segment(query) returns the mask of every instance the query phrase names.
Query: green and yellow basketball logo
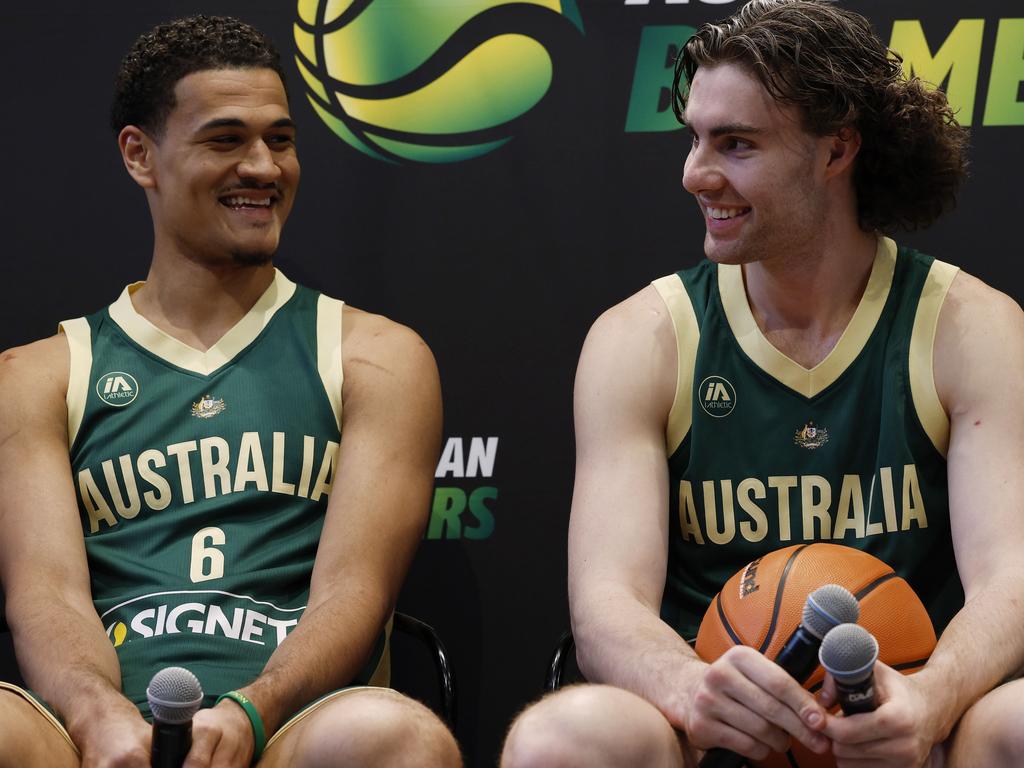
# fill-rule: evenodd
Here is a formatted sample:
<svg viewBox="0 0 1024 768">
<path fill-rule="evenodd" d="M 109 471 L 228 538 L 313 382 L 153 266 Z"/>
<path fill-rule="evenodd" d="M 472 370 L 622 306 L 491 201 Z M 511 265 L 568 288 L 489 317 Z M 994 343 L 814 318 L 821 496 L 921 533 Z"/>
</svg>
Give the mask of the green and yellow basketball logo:
<svg viewBox="0 0 1024 768">
<path fill-rule="evenodd" d="M 511 123 L 531 110 L 546 94 L 552 82 L 554 67 L 549 51 L 530 32 L 557 14 L 572 22 L 582 33 L 582 23 L 574 0 L 299 0 L 294 35 L 298 52 L 296 59 L 311 105 L 329 127 L 348 144 L 374 158 L 391 162 L 449 163 L 481 156 L 503 145 L 513 137 Z"/>
</svg>

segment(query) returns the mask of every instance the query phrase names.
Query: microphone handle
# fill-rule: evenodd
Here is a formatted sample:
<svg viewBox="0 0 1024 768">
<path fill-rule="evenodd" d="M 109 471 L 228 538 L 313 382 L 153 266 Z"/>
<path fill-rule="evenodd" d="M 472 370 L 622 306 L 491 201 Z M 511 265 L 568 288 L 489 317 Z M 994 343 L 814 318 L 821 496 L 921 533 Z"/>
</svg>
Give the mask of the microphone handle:
<svg viewBox="0 0 1024 768">
<path fill-rule="evenodd" d="M 699 768 L 741 768 L 747 764 L 747 758 L 735 752 L 724 748 L 716 747 L 707 751 L 699 764 Z"/>
<path fill-rule="evenodd" d="M 791 636 L 775 658 L 775 662 L 802 685 L 810 678 L 819 665 L 818 651 L 821 646 L 822 640 L 811 633 L 801 624 Z"/>
<path fill-rule="evenodd" d="M 837 696 L 841 708 L 845 715 L 850 715 L 874 711 L 877 707 L 872 674 L 860 682 L 851 684 L 844 684 L 836 680 Z"/>
<path fill-rule="evenodd" d="M 183 724 L 167 724 L 154 719 L 153 726 L 151 757 L 151 768 L 181 768 L 191 747 L 192 739 L 192 727 L 191 720 Z"/>
<path fill-rule="evenodd" d="M 818 653 L 822 640 L 810 632 L 801 624 L 789 638 L 776 657 L 775 662 L 801 685 L 807 681 L 819 665 Z M 722 748 L 713 748 L 707 752 L 700 762 L 699 768 L 741 768 L 746 762 L 746 758 L 730 750 Z"/>
</svg>

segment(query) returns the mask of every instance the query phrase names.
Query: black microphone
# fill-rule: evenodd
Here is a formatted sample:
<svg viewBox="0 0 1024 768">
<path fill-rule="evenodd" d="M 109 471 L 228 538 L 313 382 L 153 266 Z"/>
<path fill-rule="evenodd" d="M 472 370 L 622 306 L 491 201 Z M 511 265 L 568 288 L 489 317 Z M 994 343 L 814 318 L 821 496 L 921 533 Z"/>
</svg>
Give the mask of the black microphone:
<svg viewBox="0 0 1024 768">
<path fill-rule="evenodd" d="M 802 685 L 814 672 L 818 665 L 818 650 L 829 631 L 842 624 L 856 622 L 859 616 L 859 604 L 855 596 L 842 586 L 834 584 L 827 584 L 813 591 L 806 599 L 800 624 L 786 642 L 774 661 Z M 748 758 L 725 748 L 713 748 L 707 752 L 699 764 L 701 768 L 741 768 Z"/>
<path fill-rule="evenodd" d="M 155 674 L 146 690 L 149 706 L 154 718 L 152 739 L 151 758 L 151 768 L 181 768 L 191 746 L 192 718 L 200 707 L 203 697 L 202 688 L 197 678 L 188 670 L 181 667 L 168 667 Z"/>
<path fill-rule="evenodd" d="M 850 623 L 840 625 L 829 631 L 823 640 L 819 653 L 820 663 L 833 677 L 836 684 L 838 701 L 845 715 L 874 711 L 877 706 L 873 683 L 873 670 L 878 657 L 878 643 L 871 633 L 859 625 Z"/>
</svg>

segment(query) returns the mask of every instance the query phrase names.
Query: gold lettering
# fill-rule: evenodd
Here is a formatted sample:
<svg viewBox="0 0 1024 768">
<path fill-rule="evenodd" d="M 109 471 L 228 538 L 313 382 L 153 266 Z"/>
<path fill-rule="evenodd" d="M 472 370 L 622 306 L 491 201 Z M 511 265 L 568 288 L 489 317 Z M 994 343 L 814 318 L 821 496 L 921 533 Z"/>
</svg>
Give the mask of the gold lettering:
<svg viewBox="0 0 1024 768">
<path fill-rule="evenodd" d="M 760 499 L 766 499 L 766 489 L 764 484 L 756 478 L 748 478 L 741 481 L 737 487 L 737 497 L 740 508 L 754 521 L 753 525 L 748 521 L 742 521 L 739 525 L 739 529 L 744 539 L 750 542 L 758 542 L 764 539 L 767 534 L 768 528 L 767 518 L 763 510 L 752 500 L 751 496 Z"/>
<path fill-rule="evenodd" d="M 235 474 L 234 491 L 239 492 L 244 490 L 247 483 L 254 482 L 259 491 L 269 491 L 269 486 L 258 432 L 243 432 L 239 449 L 239 456 Z"/>
<path fill-rule="evenodd" d="M 122 497 L 112 460 L 105 460 L 101 464 L 106 482 L 118 515 L 125 519 L 133 519 L 141 509 L 141 500 L 139 496 L 130 456 L 126 454 L 119 457 L 118 461 L 123 475 L 126 493 L 128 500 L 127 505 Z"/>
<path fill-rule="evenodd" d="M 214 436 L 200 439 L 200 453 L 204 484 L 204 494 L 207 499 L 215 497 L 217 493 L 217 481 L 220 481 L 220 493 L 224 495 L 232 492 L 230 471 L 228 467 L 230 456 L 230 447 L 226 440 L 220 437 Z M 216 458 L 213 457 L 216 450 Z"/>
<path fill-rule="evenodd" d="M 285 434 L 282 432 L 273 432 L 272 482 L 272 491 L 291 495 L 295 495 L 295 485 L 284 481 L 283 477 L 285 460 Z"/>
<path fill-rule="evenodd" d="M 182 493 L 183 503 L 190 503 L 194 501 L 194 492 L 193 488 L 189 454 L 197 449 L 197 442 L 194 440 L 168 445 L 166 452 L 169 456 L 174 456 L 177 460 Z"/>
<path fill-rule="evenodd" d="M 893 532 L 897 531 L 896 510 L 894 492 L 894 487 L 891 467 L 881 467 L 879 472 L 883 500 L 886 532 Z"/>
<path fill-rule="evenodd" d="M 902 499 L 903 503 L 901 530 L 905 531 L 909 530 L 911 521 L 916 521 L 919 527 L 923 529 L 928 527 L 928 522 L 921 492 L 916 467 L 913 463 L 904 466 Z"/>
<path fill-rule="evenodd" d="M 329 494 L 331 489 L 335 470 L 337 454 L 339 445 L 333 441 L 328 441 L 315 485 L 309 498 L 317 502 L 322 494 Z"/>
<path fill-rule="evenodd" d="M 779 539 L 783 542 L 791 540 L 790 513 L 790 490 L 797 486 L 798 480 L 796 476 L 769 476 L 767 485 L 777 491 L 777 503 L 779 530 Z"/>
<path fill-rule="evenodd" d="M 835 526 L 833 532 L 833 539 L 842 539 L 848 530 L 854 530 L 856 538 L 864 538 L 865 532 L 865 514 L 860 475 L 846 474 L 843 479 L 838 506 Z"/>
<path fill-rule="evenodd" d="M 81 498 L 89 516 L 90 532 L 95 534 L 99 529 L 99 523 L 102 519 L 110 528 L 115 526 L 119 523 L 111 511 L 109 506 L 93 478 L 90 469 L 84 469 L 79 472 L 79 487 Z"/>
<path fill-rule="evenodd" d="M 311 480 L 314 457 L 315 438 L 305 434 L 303 444 L 303 460 L 300 477 L 300 482 L 298 491 L 298 495 L 306 498 L 309 494 L 309 489 Z"/>
<path fill-rule="evenodd" d="M 867 536 L 873 536 L 883 533 L 884 529 L 882 523 L 877 521 L 872 523 L 870 519 L 873 507 L 874 492 L 876 481 L 876 476 L 872 474 L 867 513 L 866 516 L 868 521 L 866 531 Z"/>
<path fill-rule="evenodd" d="M 722 515 L 723 519 L 722 529 L 719 531 L 715 494 L 715 485 L 713 481 L 703 481 L 705 523 L 709 539 L 716 544 L 728 544 L 735 536 L 735 517 L 732 494 L 732 480 L 724 479 L 720 481 L 722 492 Z"/>
<path fill-rule="evenodd" d="M 682 480 L 679 487 L 679 506 L 678 515 L 682 538 L 688 542 L 692 537 L 697 544 L 703 545 L 705 542 L 697 520 L 694 500 L 690 481 Z"/>
<path fill-rule="evenodd" d="M 150 510 L 161 510 L 167 507 L 170 503 L 172 496 L 170 485 L 153 467 L 166 467 L 166 459 L 162 452 L 154 449 L 149 449 L 142 452 L 137 459 L 137 470 L 141 478 L 152 486 L 155 491 L 146 491 L 143 495 L 143 499 Z"/>
<path fill-rule="evenodd" d="M 817 475 L 801 476 L 801 492 L 803 527 L 803 537 L 805 541 L 815 540 L 814 521 L 818 522 L 820 529 L 819 539 L 826 540 L 831 538 L 831 519 L 829 515 L 829 508 L 831 504 L 831 486 L 825 478 Z"/>
</svg>

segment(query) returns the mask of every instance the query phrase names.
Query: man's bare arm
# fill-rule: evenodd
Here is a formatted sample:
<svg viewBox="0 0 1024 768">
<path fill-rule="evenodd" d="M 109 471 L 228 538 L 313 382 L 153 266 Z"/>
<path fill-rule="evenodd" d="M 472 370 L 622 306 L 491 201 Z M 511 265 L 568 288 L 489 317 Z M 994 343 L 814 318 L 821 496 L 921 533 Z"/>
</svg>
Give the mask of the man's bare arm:
<svg viewBox="0 0 1024 768">
<path fill-rule="evenodd" d="M 995 685 L 1024 666 L 1024 566 L 1019 555 L 1024 545 L 1024 356 L 1024 312 L 1009 298 L 962 273 L 954 280 L 938 320 L 934 370 L 937 393 L 952 422 L 947 463 L 952 534 L 958 569 L 966 594 L 965 605 L 947 626 L 925 668 L 908 679 L 883 670 L 882 689 L 888 680 L 890 707 L 881 706 L 874 717 L 831 720 L 828 732 L 837 738 L 836 754 L 861 758 L 884 755 L 896 765 L 918 765 L 934 743 L 944 740 L 966 709 Z"/>
<path fill-rule="evenodd" d="M 764 757 L 770 748 L 783 749 L 790 733 L 819 751 L 828 746 L 801 720 L 815 714 L 823 724 L 823 713 L 808 693 L 752 648 L 736 647 L 713 665 L 706 665 L 659 615 L 666 575 L 669 530 L 668 483 L 665 428 L 676 387 L 676 340 L 667 309 L 655 290 L 649 287 L 603 315 L 592 328 L 582 352 L 575 388 L 577 464 L 569 538 L 569 588 L 573 627 L 581 669 L 590 681 L 609 683 L 632 691 L 656 705 L 674 727 L 685 731 L 697 747 L 725 746 L 753 757 Z"/>
<path fill-rule="evenodd" d="M 6 610 L 21 671 L 28 684 L 62 715 L 71 736 L 88 760 L 95 753 L 114 754 L 122 748 L 140 765 L 148 764 L 148 729 L 135 707 L 120 694 L 120 672 L 116 654 L 93 607 L 83 536 L 69 464 L 66 397 L 68 374 L 68 346 L 61 335 L 0 354 L 0 512 L 4 535 L 0 540 L 0 571 L 6 594 Z"/>
<path fill-rule="evenodd" d="M 348 684 L 361 668 L 393 608 L 406 573 L 423 534 L 440 442 L 441 406 L 439 378 L 431 352 L 415 333 L 382 317 L 346 309 L 344 328 L 343 435 L 325 523 L 312 576 L 309 604 L 299 624 L 273 654 L 260 678 L 242 690 L 257 705 L 271 733 L 296 709 L 318 695 Z"/>
</svg>

